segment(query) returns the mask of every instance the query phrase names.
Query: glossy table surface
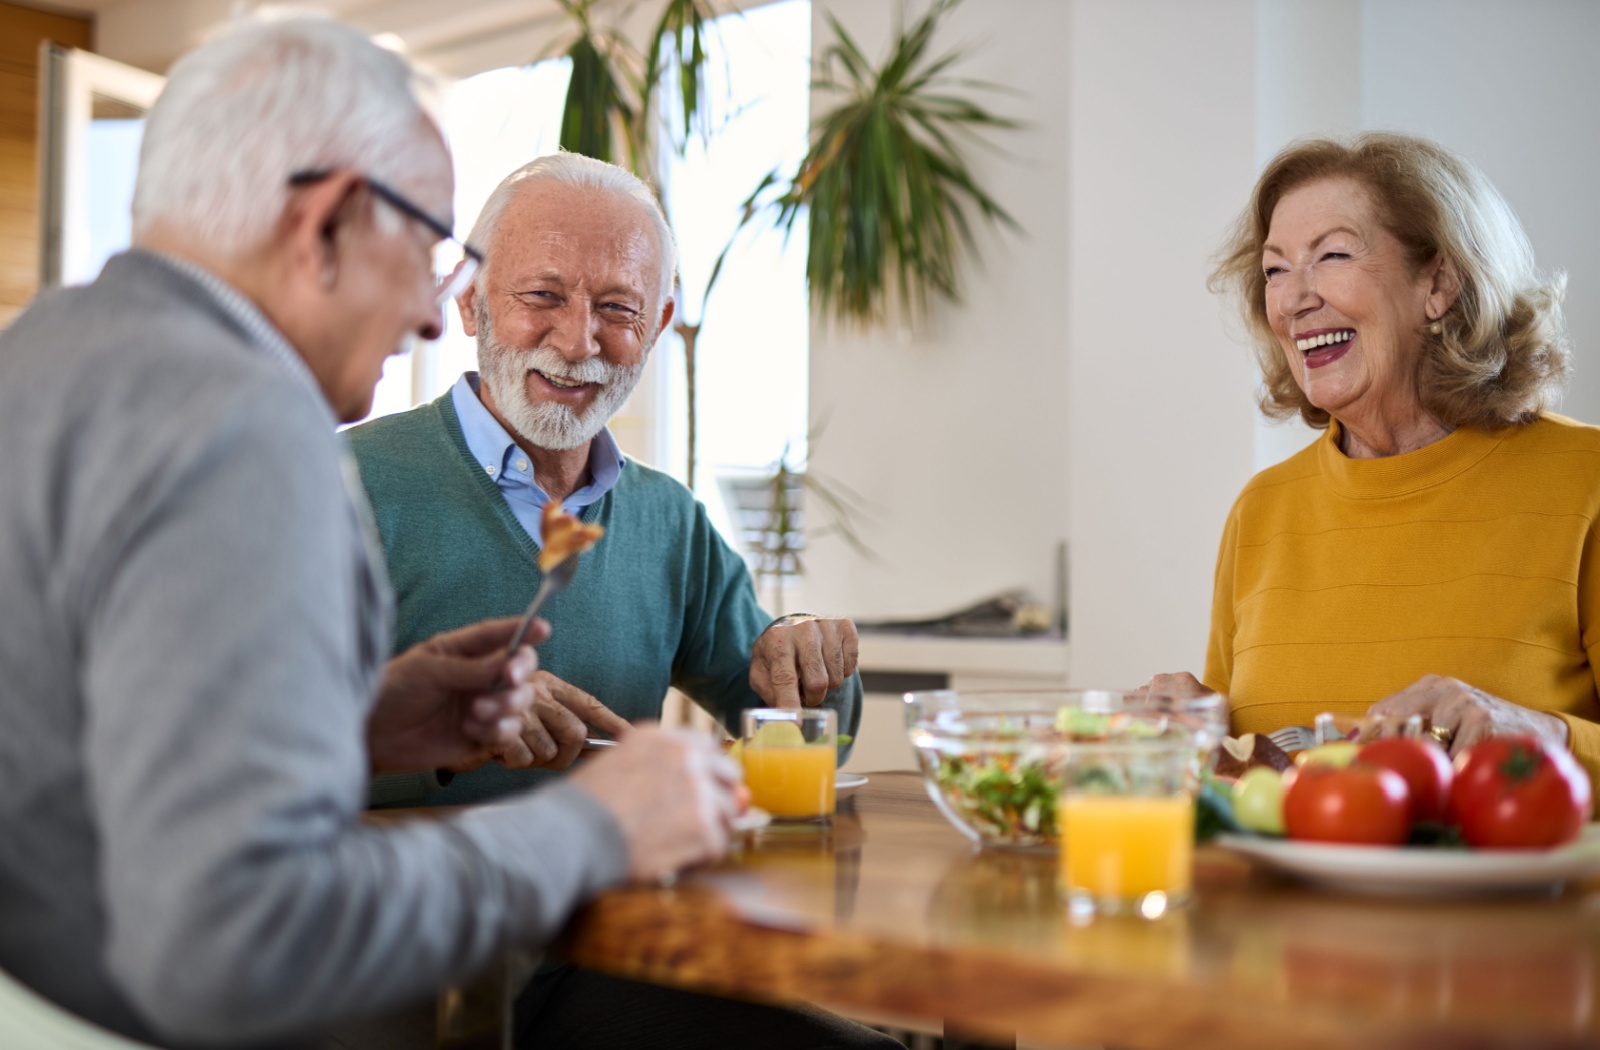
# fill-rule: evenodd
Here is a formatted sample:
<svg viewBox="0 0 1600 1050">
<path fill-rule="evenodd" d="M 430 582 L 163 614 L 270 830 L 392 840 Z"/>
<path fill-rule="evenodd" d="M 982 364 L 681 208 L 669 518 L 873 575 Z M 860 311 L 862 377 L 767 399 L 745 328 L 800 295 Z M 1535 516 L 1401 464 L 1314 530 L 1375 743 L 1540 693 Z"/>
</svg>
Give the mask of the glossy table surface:
<svg viewBox="0 0 1600 1050">
<path fill-rule="evenodd" d="M 1364 898 L 1314 890 L 1258 872 L 1221 848 L 1203 847 L 1196 858 L 1196 903 L 1156 921 L 1105 919 L 1074 926 L 1057 900 L 1054 854 L 977 851 L 937 813 L 915 774 L 879 774 L 840 807 L 831 827 L 772 828 L 749 836 L 726 863 L 687 876 L 671 888 L 609 891 L 573 919 L 557 950 L 581 965 L 637 979 L 756 999 L 804 999 L 848 1013 L 921 1020 L 1031 1042 L 1098 1043 L 1131 1048 L 1600 1046 L 1600 880 L 1572 885 L 1563 894 L 1447 900 Z"/>
</svg>

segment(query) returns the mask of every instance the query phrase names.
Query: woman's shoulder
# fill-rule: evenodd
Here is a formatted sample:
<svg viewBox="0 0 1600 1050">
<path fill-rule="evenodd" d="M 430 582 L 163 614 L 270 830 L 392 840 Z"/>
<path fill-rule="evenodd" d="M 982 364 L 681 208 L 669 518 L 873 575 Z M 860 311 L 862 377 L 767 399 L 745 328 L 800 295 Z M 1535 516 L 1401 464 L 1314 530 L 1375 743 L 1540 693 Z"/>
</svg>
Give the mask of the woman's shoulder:
<svg viewBox="0 0 1600 1050">
<path fill-rule="evenodd" d="M 1300 486 L 1317 483 L 1320 473 L 1317 448 L 1326 436 L 1321 433 L 1299 451 L 1279 462 L 1263 469 L 1254 475 L 1243 488 L 1237 502 L 1275 499 L 1285 497 Z"/>
<path fill-rule="evenodd" d="M 1546 412 L 1530 423 L 1510 428 L 1501 442 L 1501 449 L 1508 452 L 1535 453 L 1589 453 L 1600 454 L 1600 426 L 1585 423 L 1563 415 Z"/>
</svg>

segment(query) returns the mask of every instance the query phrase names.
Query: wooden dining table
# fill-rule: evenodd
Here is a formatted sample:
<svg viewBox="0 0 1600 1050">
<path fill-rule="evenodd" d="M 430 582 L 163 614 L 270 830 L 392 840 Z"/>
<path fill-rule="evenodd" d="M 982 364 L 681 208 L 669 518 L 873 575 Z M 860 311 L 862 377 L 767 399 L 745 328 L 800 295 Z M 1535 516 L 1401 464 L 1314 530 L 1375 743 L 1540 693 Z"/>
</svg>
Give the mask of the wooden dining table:
<svg viewBox="0 0 1600 1050">
<path fill-rule="evenodd" d="M 1158 919 L 1102 918 L 1075 924 L 1058 899 L 1055 855 L 977 849 L 938 814 L 916 773 L 873 774 L 827 825 L 775 826 L 746 835 L 726 862 L 687 874 L 671 886 L 607 891 L 575 916 L 554 949 L 575 964 L 629 978 L 746 999 L 811 1002 L 850 1015 L 938 1030 L 943 1025 L 991 1041 L 1183 1050 L 1274 1048 L 1451 1048 L 1600 1046 L 1600 880 L 1570 885 L 1560 894 L 1456 899 L 1345 896 L 1267 875 L 1217 846 L 1197 852 L 1195 902 Z"/>
</svg>

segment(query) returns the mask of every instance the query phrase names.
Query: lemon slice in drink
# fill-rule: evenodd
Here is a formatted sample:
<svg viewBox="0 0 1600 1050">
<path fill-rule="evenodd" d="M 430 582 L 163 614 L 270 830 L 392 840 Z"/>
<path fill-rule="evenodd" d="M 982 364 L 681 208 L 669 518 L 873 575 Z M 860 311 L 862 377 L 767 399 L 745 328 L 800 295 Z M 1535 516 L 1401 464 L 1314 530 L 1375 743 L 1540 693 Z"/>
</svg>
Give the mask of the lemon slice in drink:
<svg viewBox="0 0 1600 1050">
<path fill-rule="evenodd" d="M 798 723 L 784 721 L 775 721 L 762 724 L 749 742 L 750 747 L 781 747 L 804 746 L 806 742 Z"/>
</svg>

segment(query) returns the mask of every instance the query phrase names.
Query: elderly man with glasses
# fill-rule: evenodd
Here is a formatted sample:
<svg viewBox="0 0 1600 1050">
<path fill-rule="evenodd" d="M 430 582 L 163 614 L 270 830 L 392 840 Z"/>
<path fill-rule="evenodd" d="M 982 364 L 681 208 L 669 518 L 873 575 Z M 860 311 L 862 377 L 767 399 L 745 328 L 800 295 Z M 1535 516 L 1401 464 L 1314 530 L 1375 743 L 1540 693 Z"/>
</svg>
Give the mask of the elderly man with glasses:
<svg viewBox="0 0 1600 1050">
<path fill-rule="evenodd" d="M 477 972 L 510 946 L 544 941 L 586 896 L 628 878 L 654 878 L 721 855 L 736 811 L 738 770 L 703 739 L 642 730 L 563 784 L 491 810 L 399 827 L 362 820 L 372 772 L 437 769 L 519 741 L 536 661 L 531 650 L 505 655 L 515 620 L 483 622 L 420 643 L 390 660 L 390 592 L 353 466 L 347 469 L 334 424 L 366 415 L 383 362 L 410 336 L 434 337 L 455 284 L 436 278 L 432 253 L 449 231 L 451 161 L 405 61 L 338 23 L 302 18 L 242 23 L 178 62 L 148 120 L 134 200 L 134 249 L 111 260 L 93 285 L 42 295 L 0 338 L 0 592 L 7 602 L 0 663 L 0 966 L 68 1009 L 120 1033 L 168 1045 L 267 1046 L 418 999 Z M 470 250 L 452 280 L 471 280 Z"/>
</svg>

